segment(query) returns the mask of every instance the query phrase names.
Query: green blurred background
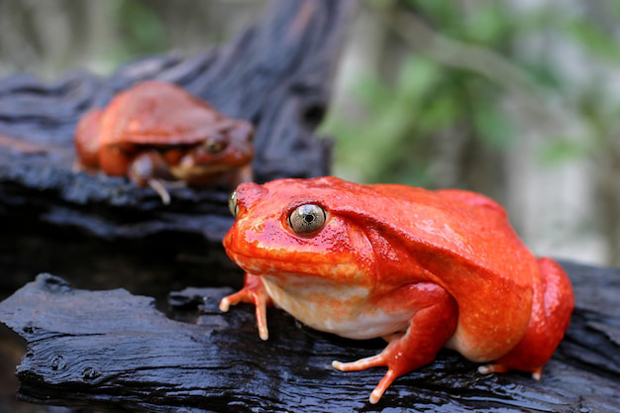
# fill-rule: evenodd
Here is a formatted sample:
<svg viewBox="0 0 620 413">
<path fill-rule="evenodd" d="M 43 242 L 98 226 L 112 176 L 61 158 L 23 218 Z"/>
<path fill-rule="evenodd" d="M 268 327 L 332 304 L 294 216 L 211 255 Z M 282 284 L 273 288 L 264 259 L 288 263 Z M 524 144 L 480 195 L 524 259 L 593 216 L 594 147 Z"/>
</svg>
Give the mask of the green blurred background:
<svg viewBox="0 0 620 413">
<path fill-rule="evenodd" d="M 485 193 L 506 205 L 515 228 L 535 253 L 593 263 L 620 266 L 620 23 L 620 1 L 606 0 L 361 0 L 335 77 L 333 102 L 320 133 L 336 138 L 334 175 L 361 182 L 396 182 L 433 188 L 458 187 Z M 264 10 L 267 0 L 0 0 L 0 77 L 26 71 L 51 80 L 67 70 L 83 68 L 106 76 L 129 59 L 145 54 L 172 53 L 190 55 L 229 40 Z"/>
</svg>

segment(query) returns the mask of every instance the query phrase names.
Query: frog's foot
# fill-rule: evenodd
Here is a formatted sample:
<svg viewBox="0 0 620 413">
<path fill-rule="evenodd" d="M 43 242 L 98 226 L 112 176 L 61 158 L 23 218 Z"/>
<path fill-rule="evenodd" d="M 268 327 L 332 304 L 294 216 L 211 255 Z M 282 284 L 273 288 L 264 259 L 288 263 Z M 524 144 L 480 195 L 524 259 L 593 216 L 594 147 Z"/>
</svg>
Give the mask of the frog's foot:
<svg viewBox="0 0 620 413">
<path fill-rule="evenodd" d="M 376 404 L 393 381 L 400 376 L 423 365 L 430 363 L 434 358 L 441 345 L 429 352 L 417 352 L 413 349 L 408 348 L 409 345 L 407 335 L 405 335 L 401 338 L 397 339 L 392 339 L 388 345 L 380 354 L 348 363 L 342 363 L 338 361 L 333 361 L 332 366 L 336 369 L 342 371 L 358 371 L 367 369 L 372 367 L 387 366 L 388 370 L 382 379 L 372 392 L 369 398 L 370 403 Z"/>
<path fill-rule="evenodd" d="M 349 371 L 358 371 L 367 369 L 373 367 L 384 366 L 388 366 L 388 371 L 379 383 L 371 393 L 369 400 L 371 404 L 376 404 L 393 381 L 401 375 L 406 373 L 411 370 L 402 364 L 396 362 L 397 354 L 394 354 L 386 348 L 383 352 L 375 356 L 361 359 L 354 362 L 344 363 L 337 361 L 332 361 L 332 367 L 338 370 L 346 372 Z"/>
<path fill-rule="evenodd" d="M 478 367 L 478 373 L 485 375 L 493 373 L 504 373 L 513 369 L 505 365 L 498 363 L 489 364 Z M 536 380 L 540 380 L 542 375 L 542 366 L 531 370 L 532 378 Z"/>
<path fill-rule="evenodd" d="M 446 291 L 435 285 L 422 283 L 405 287 L 400 293 L 404 297 L 417 298 L 404 301 L 415 303 L 423 308 L 417 307 L 406 332 L 402 332 L 385 336 L 389 343 L 380 354 L 349 363 L 334 361 L 331 365 L 336 369 L 342 371 L 357 371 L 379 366 L 388 366 L 388 371 L 370 395 L 369 400 L 373 405 L 378 402 L 386 390 L 396 378 L 433 361 L 437 353 L 454 333 L 457 321 L 457 311 L 456 304 Z M 393 297 L 386 297 L 387 305 L 394 301 Z"/>
<path fill-rule="evenodd" d="M 126 174 L 139 186 L 149 186 L 161 197 L 163 204 L 168 205 L 172 199 L 167 189 L 166 180 L 173 178 L 168 169 L 168 165 L 162 155 L 154 149 L 141 154 L 131 161 Z"/>
<path fill-rule="evenodd" d="M 239 291 L 222 299 L 219 306 L 220 310 L 224 312 L 228 311 L 231 305 L 235 305 L 240 302 L 244 302 L 254 304 L 256 308 L 256 316 L 260 339 L 264 340 L 268 340 L 268 331 L 266 315 L 266 307 L 272 303 L 272 301 L 265 288 L 260 277 L 252 274 L 246 273 L 245 278 L 244 287 Z"/>
<path fill-rule="evenodd" d="M 147 181 L 148 186 L 152 188 L 161 198 L 164 205 L 170 205 L 171 197 L 162 180 L 152 178 Z"/>
</svg>

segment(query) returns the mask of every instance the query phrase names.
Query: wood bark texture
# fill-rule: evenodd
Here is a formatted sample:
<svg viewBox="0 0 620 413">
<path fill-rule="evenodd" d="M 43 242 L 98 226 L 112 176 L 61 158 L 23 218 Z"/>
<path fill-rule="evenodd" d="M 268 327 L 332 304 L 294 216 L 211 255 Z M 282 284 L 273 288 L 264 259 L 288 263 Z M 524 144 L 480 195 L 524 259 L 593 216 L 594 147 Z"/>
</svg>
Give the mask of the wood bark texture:
<svg viewBox="0 0 620 413">
<path fill-rule="evenodd" d="M 245 30 L 232 44 L 192 57 L 169 55 L 143 58 L 125 65 L 109 78 L 100 79 L 88 73 L 74 71 L 51 85 L 26 75 L 18 75 L 0 80 L 0 213 L 8 214 L 27 208 L 44 221 L 60 225 L 71 225 L 105 238 L 130 238 L 168 231 L 177 231 L 203 234 L 208 240 L 219 241 L 232 222 L 226 203 L 230 187 L 198 191 L 185 188 L 171 190 L 173 203 L 166 207 L 151 188 L 138 188 L 125 178 L 77 173 L 73 170 L 74 161 L 73 136 L 78 119 L 90 108 L 105 106 L 115 94 L 142 80 L 155 79 L 177 83 L 230 117 L 250 120 L 255 126 L 256 157 L 253 163 L 256 181 L 261 182 L 282 177 L 309 177 L 329 174 L 332 146 L 328 139 L 320 139 L 313 133 L 326 111 L 333 76 L 349 20 L 356 4 L 355 0 L 338 1 L 320 0 L 294 1 L 278 0 L 273 2 L 261 22 Z"/>
<path fill-rule="evenodd" d="M 252 305 L 241 305 L 224 314 L 216 307 L 220 298 L 232 290 L 226 288 L 188 289 L 170 295 L 172 319 L 155 309 L 151 298 L 132 295 L 124 290 L 92 291 L 75 289 L 59 277 L 43 274 L 0 304 L 0 320 L 26 340 L 29 348 L 16 372 L 21 383 L 19 398 L 35 403 L 91 408 L 99 411 L 164 412 L 238 412 L 261 411 L 348 412 L 352 411 L 471 412 L 527 411 L 556 412 L 618 412 L 620 408 L 620 311 L 617 298 L 620 294 L 620 271 L 563 263 L 574 285 L 576 296 L 576 308 L 568 332 L 538 381 L 518 372 L 481 377 L 476 366 L 453 351 L 442 351 L 433 363 L 396 380 L 377 406 L 369 405 L 366 398 L 385 372 L 383 368 L 347 373 L 335 371 L 330 364 L 333 359 L 348 361 L 375 354 L 385 345 L 381 340 L 363 341 L 346 340 L 302 326 L 280 310 L 269 309 L 270 339 L 265 343 L 258 338 Z"/>
<path fill-rule="evenodd" d="M 171 188 L 172 204 L 165 206 L 151 188 L 139 188 L 125 178 L 74 172 L 73 133 L 80 117 L 91 108 L 105 106 L 115 94 L 142 80 L 153 79 L 175 82 L 231 117 L 246 119 L 255 125 L 256 158 L 253 163 L 256 181 L 262 182 L 281 177 L 309 177 L 329 174 L 331 161 L 331 140 L 319 138 L 315 130 L 326 111 L 333 78 L 349 23 L 357 5 L 357 0 L 273 0 L 262 16 L 230 43 L 194 56 L 169 55 L 144 57 L 126 64 L 110 77 L 100 78 L 83 71 L 74 71 L 51 83 L 23 73 L 0 80 L 0 284 L 0 299 L 6 298 L 41 272 L 53 272 L 87 289 L 126 288 L 134 293 L 156 297 L 160 305 L 169 291 L 187 286 L 240 286 L 243 274 L 224 254 L 220 241 L 232 222 L 226 203 L 231 188 L 193 189 Z M 40 412 L 42 407 L 13 402 L 16 385 L 12 372 L 21 348 L 12 333 L 0 325 L 0 413 Z M 126 356 L 134 359 L 138 353 L 132 352 Z M 66 411 L 49 407 L 48 412 Z"/>
<path fill-rule="evenodd" d="M 28 349 L 16 373 L 20 381 L 19 398 L 34 403 L 107 412 L 386 411 L 468 412 L 473 411 L 620 412 L 620 271 L 563 263 L 575 286 L 577 306 L 568 333 L 538 382 L 521 373 L 480 377 L 474 365 L 452 351 L 442 351 L 434 363 L 398 379 L 377 406 L 367 404 L 368 395 L 385 372 L 381 368 L 352 373 L 333 371 L 331 360 L 350 361 L 380 352 L 383 341 L 351 341 L 307 329 L 279 310 L 269 310 L 270 340 L 263 343 L 257 336 L 252 306 L 242 305 L 222 315 L 216 304 L 231 288 L 195 288 L 171 295 L 169 317 L 155 308 L 155 300 L 120 289 L 99 290 L 123 285 L 132 291 L 159 297 L 173 285 L 239 286 L 241 274 L 225 256 L 219 242 L 232 221 L 226 206 L 228 189 L 171 189 L 172 205 L 164 206 L 155 191 L 137 187 L 126 179 L 74 172 L 73 131 L 78 120 L 87 109 L 104 106 L 114 94 L 143 79 L 175 81 L 228 115 L 253 121 L 257 129 L 255 169 L 258 182 L 281 177 L 310 177 L 329 173 L 331 150 L 330 141 L 320 139 L 313 133 L 326 109 L 331 79 L 355 0 L 275 0 L 263 19 L 228 45 L 194 57 L 164 56 L 148 57 L 129 63 L 107 79 L 76 71 L 51 84 L 21 74 L 0 81 L 0 224 L 4 230 L 0 242 L 0 292 L 4 297 L 31 279 L 35 269 L 62 274 L 84 289 L 75 289 L 64 279 L 44 273 L 0 303 L 0 321 L 24 338 Z"/>
</svg>

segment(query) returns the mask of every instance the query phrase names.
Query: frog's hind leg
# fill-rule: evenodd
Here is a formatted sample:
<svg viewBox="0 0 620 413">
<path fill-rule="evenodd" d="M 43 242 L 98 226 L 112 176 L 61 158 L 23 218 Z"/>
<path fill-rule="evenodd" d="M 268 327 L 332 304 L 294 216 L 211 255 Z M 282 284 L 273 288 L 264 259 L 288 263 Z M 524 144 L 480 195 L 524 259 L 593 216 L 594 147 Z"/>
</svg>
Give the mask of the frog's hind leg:
<svg viewBox="0 0 620 413">
<path fill-rule="evenodd" d="M 548 258 L 542 258 L 538 261 L 541 272 L 540 282 L 534 284 L 533 308 L 528 328 L 524 337 L 513 349 L 494 363 L 479 367 L 479 373 L 486 374 L 496 372 L 500 373 L 512 370 L 519 370 L 531 372 L 534 379 L 539 380 L 544 366 L 550 358 L 562 339 L 569 324 L 574 302 L 571 284 L 562 268 L 554 261 Z"/>
<path fill-rule="evenodd" d="M 379 302 L 378 307 L 383 308 L 392 306 L 396 303 L 415 303 L 416 310 L 405 333 L 389 335 L 389 344 L 380 354 L 353 362 L 345 363 L 334 361 L 331 365 L 336 369 L 342 371 L 357 371 L 379 366 L 388 366 L 388 371 L 370 395 L 369 401 L 374 404 L 378 402 L 386 390 L 396 378 L 430 362 L 434 360 L 436 354 L 453 334 L 456 328 L 458 313 L 456 303 L 448 293 L 439 286 L 425 283 L 421 283 L 405 287 L 399 292 L 403 297 L 386 297 L 384 303 Z"/>
<path fill-rule="evenodd" d="M 77 125 L 74 142 L 76 151 L 78 155 L 73 168 L 74 172 L 78 172 L 82 170 L 95 170 L 99 165 L 99 161 L 98 157 L 100 148 L 99 129 L 100 122 L 103 111 L 98 109 L 92 109 L 83 116 Z"/>
</svg>

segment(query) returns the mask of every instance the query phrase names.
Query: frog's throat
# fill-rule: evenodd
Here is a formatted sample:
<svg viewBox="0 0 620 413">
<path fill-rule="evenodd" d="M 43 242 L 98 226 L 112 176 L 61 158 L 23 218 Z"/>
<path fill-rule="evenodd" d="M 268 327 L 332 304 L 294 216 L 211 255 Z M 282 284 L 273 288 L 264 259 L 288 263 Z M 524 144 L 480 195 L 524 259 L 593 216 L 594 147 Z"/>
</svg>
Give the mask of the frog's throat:
<svg viewBox="0 0 620 413">
<path fill-rule="evenodd" d="M 261 281 L 267 292 L 276 305 L 303 323 L 317 330 L 334 334 L 351 339 L 369 339 L 388 335 L 406 330 L 414 311 L 402 311 L 388 312 L 372 304 L 369 298 L 372 290 L 367 287 L 355 285 L 344 285 L 335 280 L 290 275 L 286 277 L 263 276 Z"/>
</svg>

